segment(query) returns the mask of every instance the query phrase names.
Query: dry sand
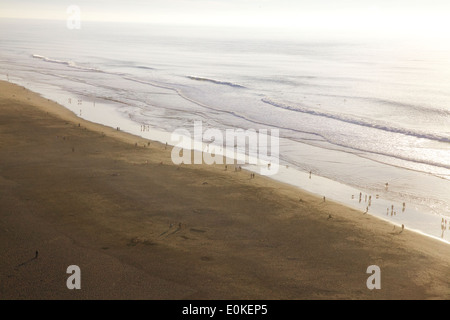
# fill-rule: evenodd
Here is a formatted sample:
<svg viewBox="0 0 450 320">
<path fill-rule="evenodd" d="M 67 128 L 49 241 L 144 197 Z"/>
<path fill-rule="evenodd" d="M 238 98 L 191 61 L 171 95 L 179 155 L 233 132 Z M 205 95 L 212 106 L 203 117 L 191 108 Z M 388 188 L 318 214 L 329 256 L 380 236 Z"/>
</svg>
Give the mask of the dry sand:
<svg viewBox="0 0 450 320">
<path fill-rule="evenodd" d="M 278 183 L 261 176 L 251 179 L 248 172 L 225 171 L 223 166 L 186 165 L 176 166 L 170 162 L 170 150 L 155 141 L 147 147 L 147 140 L 84 121 L 62 107 L 18 86 L 1 81 L 0 86 L 0 299 L 439 299 L 450 299 L 450 246 L 406 230 L 401 233 L 390 224 L 373 217 L 312 195 L 290 186 Z M 366 268 L 377 264 L 381 269 L 381 290 L 368 290 Z M 78 265 L 81 269 L 81 290 L 67 290 L 68 265 Z M 37 249 L 40 256 L 34 258 Z"/>
</svg>

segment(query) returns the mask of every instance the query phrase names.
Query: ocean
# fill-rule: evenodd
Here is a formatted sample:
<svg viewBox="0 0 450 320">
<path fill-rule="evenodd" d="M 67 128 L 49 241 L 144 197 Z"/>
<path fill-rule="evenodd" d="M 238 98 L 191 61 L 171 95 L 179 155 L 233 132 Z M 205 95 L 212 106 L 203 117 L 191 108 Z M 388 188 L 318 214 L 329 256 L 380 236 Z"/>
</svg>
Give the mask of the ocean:
<svg viewBox="0 0 450 320">
<path fill-rule="evenodd" d="M 24 20 L 0 19 L 0 77 L 28 88 L 65 106 L 81 117 L 150 138 L 164 140 L 157 133 L 170 133 L 181 127 L 192 131 L 194 121 L 202 121 L 205 128 L 279 129 L 281 170 L 274 178 L 363 211 L 369 206 L 364 195 L 373 196 L 369 213 L 391 222 L 448 242 L 450 233 L 450 45 L 422 40 L 374 39 L 339 37 L 315 37 L 306 31 L 285 33 L 281 30 L 272 30 L 192 27 L 139 24 L 83 22 L 81 30 L 68 30 L 65 21 Z M 143 125 L 153 130 L 143 132 Z"/>
</svg>

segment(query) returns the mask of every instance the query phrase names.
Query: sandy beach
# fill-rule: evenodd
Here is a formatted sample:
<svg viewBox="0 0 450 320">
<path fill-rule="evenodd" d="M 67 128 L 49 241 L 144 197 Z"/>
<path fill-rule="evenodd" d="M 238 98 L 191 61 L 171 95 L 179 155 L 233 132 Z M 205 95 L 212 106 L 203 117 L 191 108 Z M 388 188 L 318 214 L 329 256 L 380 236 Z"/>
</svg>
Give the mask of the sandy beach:
<svg viewBox="0 0 450 320">
<path fill-rule="evenodd" d="M 253 180 L 247 171 L 224 170 L 224 166 L 188 165 L 177 166 L 171 163 L 170 149 L 161 144 L 82 120 L 61 106 L 19 86 L 5 82 L 0 82 L 0 299 L 440 299 L 450 299 L 450 245 L 397 227 L 371 216 L 258 175 Z M 369 290 L 366 285 L 367 269 L 372 264 L 381 268 L 381 290 Z M 77 264 L 81 270 L 81 290 L 68 290 L 66 268 Z"/>
</svg>

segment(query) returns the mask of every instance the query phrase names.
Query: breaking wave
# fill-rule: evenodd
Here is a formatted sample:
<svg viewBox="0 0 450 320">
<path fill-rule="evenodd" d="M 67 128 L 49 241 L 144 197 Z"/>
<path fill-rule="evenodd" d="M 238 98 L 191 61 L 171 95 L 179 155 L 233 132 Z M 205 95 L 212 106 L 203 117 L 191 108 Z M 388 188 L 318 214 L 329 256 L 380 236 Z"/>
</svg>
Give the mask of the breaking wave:
<svg viewBox="0 0 450 320">
<path fill-rule="evenodd" d="M 394 127 L 384 124 L 366 121 L 367 120 L 352 118 L 348 116 L 340 114 L 336 114 L 315 110 L 310 109 L 305 107 L 297 106 L 293 106 L 283 103 L 274 101 L 268 98 L 262 98 L 261 101 L 267 104 L 269 104 L 275 107 L 297 112 L 308 114 L 315 116 L 323 117 L 343 122 L 365 127 L 411 136 L 418 138 L 422 138 L 436 141 L 450 143 L 450 137 L 428 133 L 419 132 L 410 130 L 403 128 Z"/>
<path fill-rule="evenodd" d="M 186 77 L 192 80 L 210 82 L 216 84 L 230 86 L 236 88 L 246 88 L 246 87 L 241 85 L 229 82 L 216 80 L 207 78 L 192 76 L 188 76 Z"/>
<path fill-rule="evenodd" d="M 77 65 L 75 62 L 71 61 L 66 61 L 55 59 L 49 58 L 41 55 L 33 54 L 32 57 L 38 59 L 42 60 L 46 62 L 61 64 L 66 65 L 70 67 L 82 70 L 91 71 L 100 72 L 100 70 L 95 68 L 88 67 Z"/>
</svg>

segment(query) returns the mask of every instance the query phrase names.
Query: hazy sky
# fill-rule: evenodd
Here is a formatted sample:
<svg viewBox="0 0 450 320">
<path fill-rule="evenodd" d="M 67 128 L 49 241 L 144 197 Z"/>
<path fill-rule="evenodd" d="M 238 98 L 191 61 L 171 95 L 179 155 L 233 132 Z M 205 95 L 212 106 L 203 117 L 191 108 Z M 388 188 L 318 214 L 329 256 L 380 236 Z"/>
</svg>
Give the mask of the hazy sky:
<svg viewBox="0 0 450 320">
<path fill-rule="evenodd" d="M 316 0 L 312 1 L 300 0 L 127 0 L 70 0 L 0 0 L 0 17 L 8 17 L 65 20 L 68 16 L 66 10 L 69 5 L 77 5 L 81 10 L 81 19 L 87 21 L 93 20 L 106 21 L 124 21 L 173 24 L 265 27 L 309 28 L 313 30 L 337 30 L 357 32 L 369 32 L 390 33 L 394 32 L 414 34 L 419 33 L 434 35 L 448 35 L 450 31 L 450 0 L 380 0 L 376 1 L 362 0 Z"/>
</svg>

